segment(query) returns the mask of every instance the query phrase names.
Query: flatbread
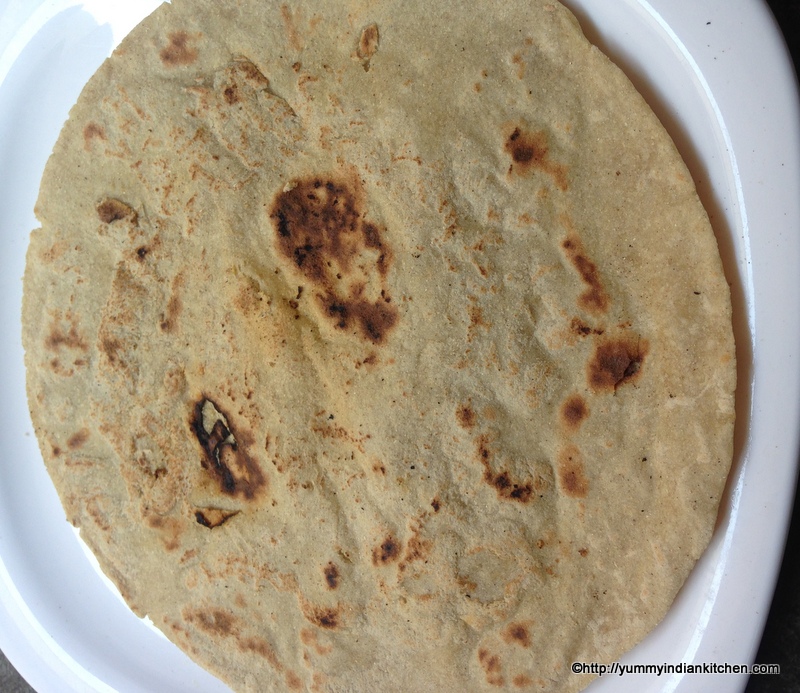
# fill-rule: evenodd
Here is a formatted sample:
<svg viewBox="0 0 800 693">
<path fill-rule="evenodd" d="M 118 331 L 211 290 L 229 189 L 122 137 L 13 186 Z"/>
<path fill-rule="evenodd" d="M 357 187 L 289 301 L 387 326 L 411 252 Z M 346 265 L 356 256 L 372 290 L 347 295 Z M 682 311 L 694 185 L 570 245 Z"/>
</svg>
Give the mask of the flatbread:
<svg viewBox="0 0 800 693">
<path fill-rule="evenodd" d="M 23 323 L 30 408 L 43 456 L 67 514 L 134 611 L 150 619 L 183 650 L 238 691 L 581 690 L 593 677 L 570 673 L 572 661 L 613 661 L 659 623 L 711 535 L 732 455 L 735 369 L 729 293 L 712 229 L 682 159 L 655 116 L 621 72 L 584 38 L 574 17 L 563 6 L 544 0 L 455 3 L 177 0 L 161 7 L 133 31 L 85 87 L 44 173 L 24 279 Z"/>
</svg>

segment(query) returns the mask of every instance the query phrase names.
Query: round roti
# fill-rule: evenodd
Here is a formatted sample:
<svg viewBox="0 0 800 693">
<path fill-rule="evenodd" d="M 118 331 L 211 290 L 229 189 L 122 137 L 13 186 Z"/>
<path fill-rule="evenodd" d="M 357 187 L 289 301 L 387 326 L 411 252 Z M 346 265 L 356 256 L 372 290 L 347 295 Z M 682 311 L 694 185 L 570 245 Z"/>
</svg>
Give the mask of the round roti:
<svg viewBox="0 0 800 693">
<path fill-rule="evenodd" d="M 552 0 L 456 3 L 173 0 L 140 24 L 96 73 L 74 107 L 44 174 L 24 280 L 23 321 L 31 412 L 44 459 L 69 517 L 136 614 L 146 615 L 191 657 L 239 691 L 577 691 L 593 678 L 571 673 L 572 661 L 611 662 L 658 624 L 710 538 L 731 461 L 735 376 L 730 298 L 714 236 L 687 169 L 659 122 L 623 74 L 585 39 L 573 15 Z"/>
</svg>

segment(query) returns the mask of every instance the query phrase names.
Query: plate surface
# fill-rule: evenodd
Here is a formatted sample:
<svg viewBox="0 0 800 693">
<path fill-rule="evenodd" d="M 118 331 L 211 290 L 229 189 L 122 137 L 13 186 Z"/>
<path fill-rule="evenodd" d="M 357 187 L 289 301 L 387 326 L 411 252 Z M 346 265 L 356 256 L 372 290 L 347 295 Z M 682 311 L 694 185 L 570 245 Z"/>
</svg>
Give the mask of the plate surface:
<svg viewBox="0 0 800 693">
<path fill-rule="evenodd" d="M 665 124 L 689 166 L 716 231 L 734 301 L 739 379 L 734 467 L 712 541 L 663 623 L 622 661 L 643 664 L 752 663 L 769 606 L 792 505 L 796 473 L 798 404 L 800 400 L 800 232 L 800 115 L 793 72 L 774 21 L 761 0 L 563 0 L 577 15 L 587 35 L 623 68 Z M 229 689 L 198 667 L 149 625 L 134 616 L 99 573 L 68 524 L 41 460 L 27 411 L 19 313 L 24 257 L 41 173 L 59 130 L 85 82 L 126 33 L 159 4 L 157 0 L 38 0 L 0 0 L 0 165 L 1 313 L 0 352 L 4 359 L 0 402 L 4 452 L 0 459 L 0 648 L 38 692 L 87 691 L 220 693 Z M 746 675 L 628 675 L 597 679 L 588 691 L 740 691 L 746 683 Z"/>
</svg>

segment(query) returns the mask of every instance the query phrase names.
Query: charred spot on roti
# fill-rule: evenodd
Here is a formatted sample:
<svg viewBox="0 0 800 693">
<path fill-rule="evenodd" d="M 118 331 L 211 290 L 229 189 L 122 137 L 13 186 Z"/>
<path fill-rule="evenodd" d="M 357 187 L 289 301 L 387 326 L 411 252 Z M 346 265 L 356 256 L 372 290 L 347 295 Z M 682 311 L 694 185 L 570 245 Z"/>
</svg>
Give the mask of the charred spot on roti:
<svg viewBox="0 0 800 693">
<path fill-rule="evenodd" d="M 385 340 L 385 336 L 394 325 L 397 318 L 397 311 L 381 302 L 372 303 L 366 300 L 356 299 L 342 301 L 338 296 L 318 296 L 318 300 L 325 313 L 338 329 L 346 330 L 355 325 L 364 339 L 376 345 L 382 344 Z"/>
<path fill-rule="evenodd" d="M 583 498 L 587 496 L 589 486 L 588 481 L 585 475 L 582 457 L 579 449 L 574 445 L 569 445 L 559 451 L 558 462 L 558 476 L 561 489 L 565 495 L 575 498 Z"/>
<path fill-rule="evenodd" d="M 377 51 L 379 43 L 379 32 L 377 24 L 373 23 L 362 29 L 356 50 L 356 56 L 360 61 L 365 71 L 369 71 L 370 67 L 370 61 Z"/>
<path fill-rule="evenodd" d="M 587 366 L 588 382 L 591 388 L 596 391 L 615 392 L 621 385 L 636 382 L 641 376 L 643 362 L 648 352 L 648 342 L 634 334 L 624 334 L 620 337 L 605 339 L 597 343 L 592 357 Z"/>
<path fill-rule="evenodd" d="M 280 250 L 302 273 L 314 282 L 326 281 L 332 272 L 330 263 L 335 262 L 339 270 L 347 272 L 360 247 L 367 244 L 361 221 L 362 211 L 357 208 L 356 193 L 346 185 L 326 178 L 319 177 L 297 182 L 288 189 L 279 193 L 272 207 L 271 217 L 276 227 Z"/>
<path fill-rule="evenodd" d="M 189 34 L 185 31 L 176 31 L 168 35 L 168 44 L 160 51 L 159 55 L 162 62 L 165 66 L 170 67 L 184 66 L 194 63 L 198 57 L 198 53 L 195 47 L 191 45 Z"/>
<path fill-rule="evenodd" d="M 190 422 L 190 427 L 205 454 L 201 461 L 202 468 L 216 481 L 222 494 L 233 497 L 241 497 L 247 500 L 253 500 L 265 489 L 267 481 L 257 462 L 247 452 L 244 445 L 240 445 L 236 435 L 226 417 L 212 400 L 202 397 L 193 407 Z"/>
<path fill-rule="evenodd" d="M 528 175 L 533 169 L 538 170 L 551 176 L 557 188 L 563 191 L 568 189 L 567 167 L 552 160 L 550 154 L 547 135 L 544 131 L 530 132 L 520 127 L 515 127 L 505 140 L 504 149 L 510 155 L 512 162 L 509 168 L 509 173 L 520 175 Z"/>
<path fill-rule="evenodd" d="M 339 628 L 341 624 L 341 606 L 332 607 L 310 604 L 301 599 L 301 606 L 304 617 L 310 622 L 320 628 L 331 630 Z"/>
<path fill-rule="evenodd" d="M 513 479 L 510 473 L 506 470 L 498 472 L 494 470 L 492 463 L 494 453 L 489 445 L 490 441 L 488 435 L 482 434 L 476 439 L 476 446 L 477 456 L 484 468 L 483 480 L 495 489 L 499 498 L 503 500 L 514 501 L 522 503 L 528 503 L 534 495 L 534 483 L 517 480 Z"/>
<path fill-rule="evenodd" d="M 340 575 L 338 567 L 332 562 L 330 562 L 325 566 L 324 571 L 325 580 L 330 590 L 337 589 L 339 583 Z"/>
<path fill-rule="evenodd" d="M 579 307 L 592 314 L 602 314 L 607 311 L 611 301 L 602 284 L 597 266 L 588 257 L 579 238 L 571 233 L 561 244 L 562 250 L 588 288 L 581 295 L 578 300 Z"/>
<path fill-rule="evenodd" d="M 374 548 L 372 554 L 372 561 L 375 566 L 385 565 L 397 561 L 403 548 L 401 542 L 391 535 L 387 535 L 380 545 Z"/>
<path fill-rule="evenodd" d="M 583 397 L 577 394 L 568 397 L 562 404 L 560 410 L 560 418 L 562 423 L 567 430 L 571 432 L 577 431 L 583 422 L 589 415 L 589 409 Z"/>
<path fill-rule="evenodd" d="M 601 327 L 591 327 L 577 317 L 574 316 L 570 324 L 570 330 L 575 334 L 581 337 L 585 337 L 593 334 L 598 336 L 604 334 L 605 330 Z"/>
<path fill-rule="evenodd" d="M 131 206 L 115 198 L 106 198 L 96 205 L 96 209 L 98 217 L 103 223 L 108 224 L 121 220 L 129 220 L 134 226 L 138 221 L 138 214 Z"/>
<path fill-rule="evenodd" d="M 237 510 L 226 510 L 211 507 L 196 510 L 194 515 L 196 522 L 202 526 L 212 529 L 221 526 L 240 512 Z"/>
<path fill-rule="evenodd" d="M 504 472 L 491 481 L 498 491 L 498 495 L 502 498 L 519 502 L 526 503 L 530 500 L 533 490 L 530 483 L 517 483 L 508 477 L 508 473 Z"/>
<path fill-rule="evenodd" d="M 312 283 L 317 290 L 316 301 L 323 314 L 336 329 L 354 332 L 366 341 L 376 345 L 384 344 L 388 334 L 397 322 L 399 312 L 393 304 L 385 281 L 392 255 L 382 236 L 382 231 L 377 224 L 367 221 L 360 184 L 322 176 L 296 181 L 277 195 L 271 207 L 270 216 L 274 227 L 278 250 L 290 267 Z"/>
<path fill-rule="evenodd" d="M 507 139 L 505 146 L 506 150 L 511 156 L 514 162 L 518 164 L 529 164 L 535 161 L 539 162 L 543 161 L 547 153 L 546 147 L 542 141 L 541 136 L 536 138 L 524 137 L 519 128 L 516 128 Z"/>
<path fill-rule="evenodd" d="M 476 441 L 477 455 L 482 464 L 487 465 L 493 457 L 493 453 L 489 445 L 489 439 L 487 435 L 480 435 Z"/>
</svg>

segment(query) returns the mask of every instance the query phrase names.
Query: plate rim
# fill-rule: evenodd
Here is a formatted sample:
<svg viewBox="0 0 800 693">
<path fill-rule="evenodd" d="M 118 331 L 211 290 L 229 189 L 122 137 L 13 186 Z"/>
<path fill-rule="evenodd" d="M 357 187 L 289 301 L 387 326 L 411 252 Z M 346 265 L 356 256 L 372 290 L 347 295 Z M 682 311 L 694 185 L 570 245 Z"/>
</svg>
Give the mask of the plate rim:
<svg viewBox="0 0 800 693">
<path fill-rule="evenodd" d="M 30 621 L 34 616 L 25 613 L 24 605 L 13 602 L 14 583 L 0 554 L 0 615 L 9 617 L 0 619 L 0 648 L 24 677 L 43 690 L 50 684 L 40 676 L 43 662 L 58 644 L 47 642 L 48 635 L 37 631 Z M 746 608 L 752 623 L 759 624 L 749 637 L 736 644 L 737 652 L 748 652 L 747 662 L 754 661 L 780 568 L 797 480 L 797 464 L 793 462 L 790 469 L 785 469 L 781 477 L 782 484 L 777 492 L 781 498 L 772 512 L 780 515 L 781 539 L 771 541 L 769 562 L 759 578 L 760 588 L 754 589 Z M 768 44 L 775 77 L 771 88 L 783 87 L 786 91 L 783 103 L 777 107 L 789 121 L 793 117 L 800 123 L 797 90 L 797 79 L 779 29 L 764 0 L 751 0 L 738 8 L 744 19 L 752 18 L 763 31 L 763 47 Z M 677 2 L 665 0 L 616 0 L 620 3 L 647 6 L 661 16 L 667 17 L 688 7 L 696 12 L 699 4 L 688 0 Z M 800 226 L 800 210 L 796 204 L 795 209 L 787 211 L 782 248 L 797 257 L 800 253 L 796 232 Z M 752 484 L 748 485 L 745 474 L 755 462 L 745 459 L 742 465 L 737 483 L 732 492 L 738 503 L 745 503 L 753 489 Z M 765 330 L 772 336 L 762 322 L 772 320 L 769 306 L 762 311 L 760 306 L 753 316 L 753 344 Z M 792 157 L 795 183 L 800 181 L 800 137 L 795 130 L 787 158 Z M 796 459 L 799 435 L 795 431 L 783 437 L 783 457 Z M 762 400 L 760 371 L 754 366 L 752 388 L 753 418 Z M 750 186 L 749 176 L 756 167 L 762 176 L 766 170 L 761 161 L 757 165 L 744 156 L 739 160 L 744 167 L 744 184 Z M 800 392 L 800 368 L 795 354 L 793 377 L 787 378 L 786 389 L 796 395 Z M 717 0 L 706 0 L 701 4 L 715 17 L 730 10 Z M 71 673 L 58 657 L 51 667 L 56 673 L 62 686 Z M 746 154 L 747 145 L 742 143 L 743 136 L 738 130 L 731 133 L 731 148 Z M 790 287 L 791 300 L 796 308 L 800 303 L 800 286 L 796 280 Z M 747 211 L 751 210 L 750 197 L 753 193 L 749 189 L 740 191 Z M 74 690 L 112 690 L 103 687 L 81 688 L 85 681 L 79 680 Z M 800 406 L 795 405 L 785 414 L 796 421 Z M 795 337 L 800 337 L 800 327 L 795 319 L 791 331 Z M 64 5 L 74 6 L 80 4 L 78 0 L 65 0 Z M 729 60 L 739 55 L 733 48 L 728 55 Z M 771 33 L 763 28 L 772 20 Z M 745 521 L 748 516 L 740 516 L 736 523 Z M 749 431 L 748 446 L 752 441 L 753 432 Z M 714 89 L 715 97 L 723 91 Z M 4 76 L 0 73 L 0 88 Z M 16 628 L 6 628 L 11 622 Z M 756 257 L 749 267 L 759 261 Z M 790 238 L 792 229 L 796 236 Z M 754 509 L 750 514 L 759 515 Z M 731 107 L 723 104 L 723 110 Z M 703 679 L 705 685 L 711 679 Z"/>
</svg>

